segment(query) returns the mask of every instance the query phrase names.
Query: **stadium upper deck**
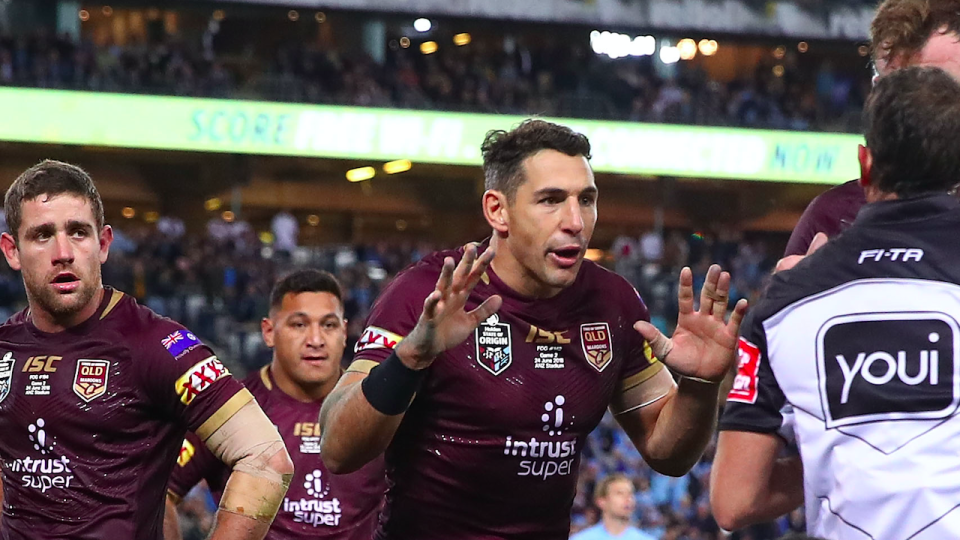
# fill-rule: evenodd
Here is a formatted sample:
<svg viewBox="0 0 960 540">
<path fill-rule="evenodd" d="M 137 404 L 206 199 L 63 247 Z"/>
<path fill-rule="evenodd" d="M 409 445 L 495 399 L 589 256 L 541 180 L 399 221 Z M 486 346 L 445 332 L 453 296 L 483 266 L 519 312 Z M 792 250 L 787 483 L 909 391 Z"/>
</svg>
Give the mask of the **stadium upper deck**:
<svg viewBox="0 0 960 540">
<path fill-rule="evenodd" d="M 195 96 L 252 98 L 276 101 L 623 120 L 646 122 L 804 130 L 856 132 L 870 75 L 858 43 L 764 39 L 675 32 L 607 31 L 590 27 L 447 18 L 415 20 L 415 16 L 395 14 L 372 17 L 368 14 L 342 11 L 291 10 L 273 6 L 243 6 L 196 2 L 164 10 L 133 4 L 80 4 L 76 12 L 63 9 L 54 23 L 15 24 L 14 8 L 24 0 L 15 0 L 7 6 L 7 26 L 0 25 L 0 85 Z M 29 19 L 27 6 L 20 6 L 21 18 Z"/>
</svg>

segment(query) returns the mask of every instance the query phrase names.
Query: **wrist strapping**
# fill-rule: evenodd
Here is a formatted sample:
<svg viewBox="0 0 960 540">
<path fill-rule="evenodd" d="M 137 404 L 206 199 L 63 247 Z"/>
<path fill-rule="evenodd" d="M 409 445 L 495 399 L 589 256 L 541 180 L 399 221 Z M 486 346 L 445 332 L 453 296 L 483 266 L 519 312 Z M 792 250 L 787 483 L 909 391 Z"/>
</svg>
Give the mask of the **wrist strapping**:
<svg viewBox="0 0 960 540">
<path fill-rule="evenodd" d="M 371 370 L 369 374 L 361 383 L 362 392 L 367 400 L 375 410 L 389 416 L 393 416 L 404 413 L 408 408 L 422 381 L 426 374 L 426 370 L 414 370 L 405 366 L 394 351 L 387 359 Z"/>
</svg>

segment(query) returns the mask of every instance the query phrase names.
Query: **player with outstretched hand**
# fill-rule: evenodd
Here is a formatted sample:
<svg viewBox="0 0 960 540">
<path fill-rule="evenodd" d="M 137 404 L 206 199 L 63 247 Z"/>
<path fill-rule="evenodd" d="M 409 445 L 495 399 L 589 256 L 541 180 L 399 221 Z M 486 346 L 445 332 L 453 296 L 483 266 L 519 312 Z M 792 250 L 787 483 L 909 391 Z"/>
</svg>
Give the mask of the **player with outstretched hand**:
<svg viewBox="0 0 960 540">
<path fill-rule="evenodd" d="M 738 303 L 728 324 L 726 318 L 730 275 L 712 266 L 695 311 L 692 272 L 685 268 L 680 275 L 680 317 L 672 340 L 651 326 L 646 307 L 628 281 L 583 258 L 597 221 L 597 188 L 589 163 L 590 141 L 568 128 L 540 120 L 528 120 L 512 131 L 491 131 L 483 145 L 486 188 L 482 201 L 484 214 L 494 233 L 488 241 L 430 255 L 400 274 L 378 298 L 357 347 L 356 359 L 322 408 L 322 459 L 335 474 L 355 470 L 385 451 L 389 488 L 377 539 L 567 539 L 582 445 L 609 407 L 650 466 L 664 474 L 683 475 L 695 464 L 713 433 L 716 420 L 719 382 L 733 365 L 737 333 L 747 302 Z M 669 370 L 680 376 L 677 385 Z"/>
<path fill-rule="evenodd" d="M 91 540 L 114 539 L 161 540 L 166 485 L 186 430 L 192 430 L 232 471 L 226 486 L 212 540 L 260 540 L 266 534 L 287 489 L 293 468 L 280 436 L 249 393 L 197 337 L 178 324 L 139 305 L 134 299 L 101 283 L 101 266 L 107 259 L 114 233 L 104 222 L 102 201 L 90 177 L 79 167 L 55 161 L 45 161 L 25 171 L 6 192 L 4 207 L 10 232 L 0 235 L 0 247 L 10 267 L 22 273 L 29 306 L 0 327 L 0 456 L 4 493 L 0 540 Z"/>
</svg>

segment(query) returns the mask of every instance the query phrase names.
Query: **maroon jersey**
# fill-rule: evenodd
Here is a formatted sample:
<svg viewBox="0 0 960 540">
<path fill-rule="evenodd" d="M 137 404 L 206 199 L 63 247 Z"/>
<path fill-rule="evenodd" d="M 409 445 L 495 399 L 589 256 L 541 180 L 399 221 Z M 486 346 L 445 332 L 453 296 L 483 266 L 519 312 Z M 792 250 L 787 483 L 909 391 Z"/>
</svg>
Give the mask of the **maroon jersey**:
<svg viewBox="0 0 960 540">
<path fill-rule="evenodd" d="M 386 486 L 383 461 L 381 457 L 352 474 L 336 476 L 331 475 L 320 460 L 320 433 L 318 419 L 322 402 L 304 403 L 290 397 L 277 387 L 267 366 L 243 381 L 268 416 L 277 426 L 295 466 L 295 476 L 266 539 L 271 540 L 296 540 L 314 538 L 353 540 L 370 540 L 374 533 Z M 188 433 L 167 489 L 180 499 L 202 479 L 206 480 L 218 501 L 231 471 L 209 451 L 195 434 Z"/>
<path fill-rule="evenodd" d="M 805 255 L 815 235 L 819 232 L 823 232 L 829 237 L 834 237 L 852 224 L 862 206 L 866 204 L 865 195 L 857 180 L 853 180 L 832 188 L 813 199 L 805 210 L 793 231 L 787 245 L 784 256 Z"/>
<path fill-rule="evenodd" d="M 567 539 L 569 532 L 569 516 L 575 494 L 581 450 L 588 434 L 597 426 L 617 389 L 638 385 L 662 368 L 632 324 L 649 317 L 636 291 L 622 278 L 589 261 L 585 261 L 574 284 L 552 299 L 533 299 L 519 295 L 503 283 L 490 269 L 471 295 L 466 309 L 472 309 L 494 293 L 505 300 L 499 312 L 482 323 L 468 340 L 436 358 L 386 453 L 388 484 L 387 500 L 376 538 L 395 540 Z M 416 324 L 427 296 L 433 291 L 445 256 L 462 257 L 463 250 L 435 253 L 400 274 L 377 300 L 357 348 L 356 360 L 350 369 L 363 371 L 386 358 L 394 347 Z"/>
<path fill-rule="evenodd" d="M 39 331 L 27 316 L 19 315 L 0 327 L 0 451 L 4 496 L 0 535 L 3 540 L 93 540 L 112 539 L 161 540 L 165 487 L 187 428 L 209 435 L 253 397 L 227 371 L 207 347 L 180 325 L 138 305 L 134 299 L 108 288 L 95 314 L 82 324 L 54 334 Z"/>
</svg>

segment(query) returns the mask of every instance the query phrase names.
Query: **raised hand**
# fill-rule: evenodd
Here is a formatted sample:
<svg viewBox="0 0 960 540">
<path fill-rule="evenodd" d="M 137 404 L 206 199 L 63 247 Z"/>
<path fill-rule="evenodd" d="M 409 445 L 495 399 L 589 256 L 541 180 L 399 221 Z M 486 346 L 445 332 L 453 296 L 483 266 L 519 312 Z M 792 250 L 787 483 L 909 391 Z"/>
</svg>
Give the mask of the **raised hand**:
<svg viewBox="0 0 960 540">
<path fill-rule="evenodd" d="M 672 338 L 668 338 L 649 322 L 638 321 L 634 327 L 649 343 L 654 354 L 658 358 L 673 371 L 682 375 L 714 382 L 720 382 L 730 370 L 736 358 L 736 350 L 739 328 L 747 308 L 747 300 L 741 299 L 736 305 L 728 323 L 724 321 L 729 297 L 730 274 L 722 271 L 718 265 L 712 265 L 709 269 L 702 289 L 699 311 L 694 311 L 693 274 L 688 266 L 681 271 L 678 295 L 679 303 L 678 323 Z"/>
<path fill-rule="evenodd" d="M 454 267 L 454 259 L 446 257 L 435 290 L 424 300 L 424 309 L 417 324 L 407 337 L 402 340 L 396 349 L 397 354 L 407 367 L 414 369 L 423 369 L 429 366 L 439 354 L 461 343 L 486 319 L 495 313 L 501 306 L 503 300 L 497 295 L 491 296 L 475 309 L 468 312 L 464 308 L 470 294 L 493 259 L 496 251 L 488 247 L 478 259 L 476 246 L 471 244 L 466 247 L 461 262 Z"/>
</svg>

